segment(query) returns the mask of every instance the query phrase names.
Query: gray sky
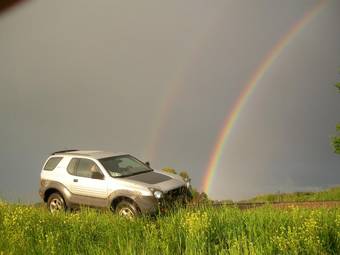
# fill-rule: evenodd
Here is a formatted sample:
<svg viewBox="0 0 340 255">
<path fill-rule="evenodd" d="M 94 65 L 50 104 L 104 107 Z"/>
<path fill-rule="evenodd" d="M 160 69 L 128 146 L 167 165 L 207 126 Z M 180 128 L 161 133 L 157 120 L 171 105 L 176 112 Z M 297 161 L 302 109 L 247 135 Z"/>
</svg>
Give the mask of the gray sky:
<svg viewBox="0 0 340 255">
<path fill-rule="evenodd" d="M 195 187 L 200 187 L 209 159 L 224 121 L 245 85 L 254 71 L 277 42 L 304 14 L 318 2 L 314 0 L 205 1 L 201 0 L 179 1 L 68 1 L 37 0 L 24 2 L 0 14 L 0 163 L 0 196 L 10 200 L 37 201 L 40 170 L 43 162 L 51 152 L 64 148 L 98 149 L 128 152 L 144 160 L 150 160 L 153 168 L 172 167 L 190 172 Z M 266 192 L 314 189 L 340 184 L 340 156 L 334 155 L 330 146 L 330 137 L 335 131 L 335 125 L 340 119 L 340 97 L 333 85 L 340 77 L 338 73 L 340 65 L 340 1 L 333 0 L 328 2 L 322 10 L 298 33 L 268 70 L 245 105 L 226 145 L 208 195 L 216 199 L 240 199 Z"/>
</svg>

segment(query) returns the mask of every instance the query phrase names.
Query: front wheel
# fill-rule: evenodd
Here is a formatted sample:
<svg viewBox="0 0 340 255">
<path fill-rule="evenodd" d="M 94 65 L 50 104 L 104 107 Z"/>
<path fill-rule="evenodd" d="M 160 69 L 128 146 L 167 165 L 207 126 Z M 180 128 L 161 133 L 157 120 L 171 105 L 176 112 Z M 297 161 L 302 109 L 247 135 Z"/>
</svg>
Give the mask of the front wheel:
<svg viewBox="0 0 340 255">
<path fill-rule="evenodd" d="M 137 207 L 132 203 L 122 200 L 124 201 L 119 202 L 116 208 L 116 212 L 121 216 L 130 219 L 135 218 L 139 213 Z"/>
<path fill-rule="evenodd" d="M 62 212 L 66 211 L 66 205 L 64 200 L 62 196 L 58 193 L 54 193 L 49 196 L 47 204 L 48 208 L 51 213 Z"/>
</svg>

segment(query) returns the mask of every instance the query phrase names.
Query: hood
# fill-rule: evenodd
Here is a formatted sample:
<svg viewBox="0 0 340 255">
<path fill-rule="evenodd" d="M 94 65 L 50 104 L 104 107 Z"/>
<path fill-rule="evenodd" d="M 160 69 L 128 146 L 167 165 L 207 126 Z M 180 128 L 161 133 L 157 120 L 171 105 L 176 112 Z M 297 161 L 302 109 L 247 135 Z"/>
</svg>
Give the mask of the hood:
<svg viewBox="0 0 340 255">
<path fill-rule="evenodd" d="M 123 178 L 126 179 L 127 179 L 145 183 L 148 184 L 156 184 L 162 182 L 167 181 L 171 179 L 169 176 L 152 171 L 153 172 L 150 172 L 134 175 L 126 177 Z"/>
<path fill-rule="evenodd" d="M 155 171 L 151 171 L 153 172 L 149 172 L 126 177 L 122 178 L 122 180 L 130 182 L 141 185 L 146 187 L 158 189 L 164 192 L 177 188 L 186 184 L 183 180 L 167 175 L 169 174 L 165 174 Z"/>
</svg>

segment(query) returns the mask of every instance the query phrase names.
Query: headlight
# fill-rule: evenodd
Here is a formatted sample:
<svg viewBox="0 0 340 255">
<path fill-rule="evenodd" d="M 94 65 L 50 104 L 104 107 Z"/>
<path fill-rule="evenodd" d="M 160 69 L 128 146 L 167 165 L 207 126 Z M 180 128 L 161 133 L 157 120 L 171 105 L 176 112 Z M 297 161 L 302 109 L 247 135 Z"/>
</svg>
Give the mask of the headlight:
<svg viewBox="0 0 340 255">
<path fill-rule="evenodd" d="M 163 194 L 163 192 L 159 190 L 155 190 L 155 189 L 150 187 L 149 189 L 155 198 L 159 199 L 162 198 Z"/>
<path fill-rule="evenodd" d="M 154 193 L 155 198 L 160 199 L 163 195 L 164 194 L 160 191 L 156 190 L 157 191 L 154 191 L 153 195 Z"/>
<path fill-rule="evenodd" d="M 188 188 L 189 189 L 191 185 L 190 181 L 191 180 L 187 178 L 184 180 L 186 184 L 187 189 Z"/>
</svg>

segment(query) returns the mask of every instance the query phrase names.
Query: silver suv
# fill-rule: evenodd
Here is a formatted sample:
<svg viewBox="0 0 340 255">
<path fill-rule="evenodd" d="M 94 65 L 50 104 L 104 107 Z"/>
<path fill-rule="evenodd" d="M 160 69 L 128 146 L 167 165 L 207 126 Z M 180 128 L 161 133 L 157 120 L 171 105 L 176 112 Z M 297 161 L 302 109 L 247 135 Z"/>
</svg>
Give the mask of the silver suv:
<svg viewBox="0 0 340 255">
<path fill-rule="evenodd" d="M 177 202 L 184 203 L 190 198 L 190 193 L 189 189 L 190 183 L 179 176 L 162 171 L 156 171 L 151 168 L 148 163 L 145 163 L 128 154 L 117 154 L 101 151 L 90 151 L 69 150 L 65 151 L 58 151 L 49 156 L 45 163 L 41 172 L 41 178 L 39 194 L 52 213 L 59 211 L 63 211 L 83 205 L 93 207 L 106 207 L 117 212 L 120 216 L 133 217 L 140 213 L 154 213 Z"/>
</svg>

